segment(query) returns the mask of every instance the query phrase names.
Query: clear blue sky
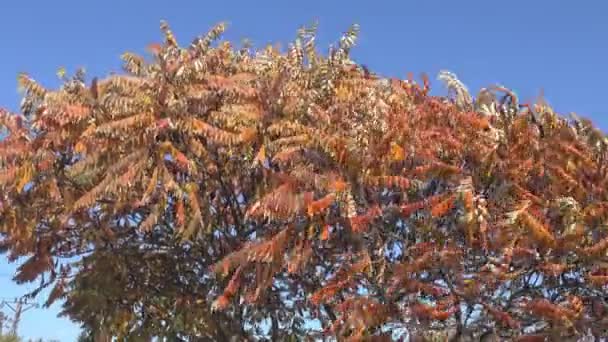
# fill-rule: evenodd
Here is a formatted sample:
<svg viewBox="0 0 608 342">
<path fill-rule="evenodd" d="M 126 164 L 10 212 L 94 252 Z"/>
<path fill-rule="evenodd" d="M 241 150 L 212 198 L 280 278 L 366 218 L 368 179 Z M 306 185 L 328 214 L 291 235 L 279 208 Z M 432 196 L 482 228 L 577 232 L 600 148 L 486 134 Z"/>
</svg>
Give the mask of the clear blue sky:
<svg viewBox="0 0 608 342">
<path fill-rule="evenodd" d="M 4 26 L 0 61 L 0 105 L 15 110 L 19 100 L 16 90 L 16 74 L 25 70 L 45 85 L 53 86 L 57 84 L 55 73 L 61 65 L 72 71 L 79 66 L 86 67 L 90 75 L 103 75 L 120 67 L 119 55 L 126 50 L 142 52 L 147 44 L 162 40 L 158 27 L 160 19 L 167 19 L 181 42 L 187 43 L 219 21 L 227 21 L 231 24 L 225 38 L 237 42 L 248 37 L 257 47 L 272 42 L 286 43 L 293 39 L 298 27 L 318 19 L 320 24 L 320 43 L 324 46 L 334 41 L 353 23 L 361 24 L 361 37 L 353 55 L 355 60 L 384 75 L 403 77 L 409 72 L 426 72 L 434 79 L 440 69 L 454 71 L 472 91 L 497 82 L 515 89 L 522 100 L 533 99 L 543 87 L 547 99 L 560 113 L 574 111 L 593 120 L 604 130 L 608 127 L 608 107 L 604 102 L 608 96 L 608 21 L 602 19 L 608 12 L 608 1 L 550 1 L 546 0 L 472 1 L 302 1 L 298 2 L 278 1 L 129 0 L 81 1 L 69 0 L 37 1 L 1 0 L 0 5 L 0 22 Z M 55 310 L 36 310 L 26 313 L 20 332 L 27 337 L 54 337 L 64 341 L 74 341 L 78 329 L 65 320 L 54 319 Z M 6 276 L 13 271 L 1 257 L 0 262 L 0 297 L 15 295 L 24 291 L 11 284 Z"/>
</svg>

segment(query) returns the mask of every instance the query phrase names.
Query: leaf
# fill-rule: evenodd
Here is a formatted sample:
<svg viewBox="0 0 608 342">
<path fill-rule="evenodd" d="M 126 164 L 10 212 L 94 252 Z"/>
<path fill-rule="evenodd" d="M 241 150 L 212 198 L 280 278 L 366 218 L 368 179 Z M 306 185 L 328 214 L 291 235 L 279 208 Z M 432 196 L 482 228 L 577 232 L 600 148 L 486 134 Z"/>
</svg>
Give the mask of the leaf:
<svg viewBox="0 0 608 342">
<path fill-rule="evenodd" d="M 310 216 L 314 216 L 324 211 L 334 202 L 336 198 L 334 194 L 329 194 L 324 197 L 316 201 L 311 202 L 308 206 L 308 215 Z"/>
<path fill-rule="evenodd" d="M 167 22 L 163 20 L 161 20 L 160 27 L 163 32 L 164 32 L 166 41 L 166 44 L 170 46 L 177 47 L 178 45 L 174 35 L 173 34 Z"/>
<path fill-rule="evenodd" d="M 330 181 L 330 186 L 329 184 L 328 190 L 334 192 L 338 193 L 343 192 L 347 189 L 348 185 L 349 184 L 340 179 L 335 179 L 337 180 Z"/>
<path fill-rule="evenodd" d="M 330 232 L 331 226 L 327 224 L 325 225 L 323 225 L 319 238 L 321 241 L 325 241 L 329 239 L 330 237 Z"/>
<path fill-rule="evenodd" d="M 553 235 L 545 225 L 540 222 L 535 218 L 527 212 L 523 211 L 517 217 L 519 222 L 530 232 L 532 237 L 540 243 L 549 247 L 555 247 L 556 241 Z"/>
<path fill-rule="evenodd" d="M 139 226 L 139 230 L 143 232 L 150 232 L 154 226 L 155 226 L 158 221 L 161 212 L 161 208 L 160 204 L 156 204 L 158 205 L 153 206 L 151 211 L 146 218 L 142 221 L 141 222 Z"/>
<path fill-rule="evenodd" d="M 449 210 L 453 208 L 456 197 L 455 195 L 449 195 L 446 199 L 433 206 L 430 210 L 431 216 L 434 217 L 440 217 L 445 215 Z"/>
<path fill-rule="evenodd" d="M 405 150 L 394 142 L 391 142 L 390 151 L 390 156 L 391 160 L 397 162 L 405 160 Z"/>
<path fill-rule="evenodd" d="M 226 309 L 229 305 L 230 303 L 229 298 L 224 295 L 220 295 L 216 300 L 214 300 L 211 306 L 212 311 L 220 311 Z"/>
<path fill-rule="evenodd" d="M 64 296 L 65 292 L 65 288 L 63 280 L 59 280 L 56 284 L 51 291 L 44 305 L 45 308 L 49 308 L 56 300 Z"/>
<path fill-rule="evenodd" d="M 82 153 L 86 151 L 86 145 L 81 141 L 80 141 L 75 145 L 74 150 L 74 152 L 78 153 Z"/>
<path fill-rule="evenodd" d="M 33 169 L 32 165 L 28 163 L 23 167 L 20 169 L 18 182 L 16 186 L 18 191 L 21 192 L 25 187 L 32 179 L 33 175 Z"/>
<path fill-rule="evenodd" d="M 176 222 L 177 226 L 181 228 L 184 225 L 185 221 L 185 210 L 184 203 L 183 199 L 180 198 L 176 200 L 175 213 Z"/>
<path fill-rule="evenodd" d="M 239 140 L 246 143 L 254 141 L 257 136 L 257 131 L 255 128 L 251 127 L 247 127 L 243 129 L 242 129 L 240 133 Z"/>
<path fill-rule="evenodd" d="M 191 167 L 192 163 L 191 162 L 185 154 L 180 151 L 175 150 L 173 156 L 175 159 L 176 164 L 184 171 L 188 171 Z"/>
<path fill-rule="evenodd" d="M 138 203 L 138 205 L 142 205 L 146 204 L 149 200 L 151 196 L 157 188 L 158 184 L 159 169 L 160 168 L 156 167 L 153 172 L 151 176 L 143 194 L 142 197 Z"/>
<path fill-rule="evenodd" d="M 188 225 L 186 230 L 181 232 L 181 240 L 184 241 L 190 240 L 192 236 L 194 236 L 204 225 L 203 218 L 201 210 L 201 204 L 199 200 L 198 191 L 198 187 L 195 183 L 190 183 L 186 185 L 188 201 L 191 213 L 190 217 L 190 221 Z"/>
<path fill-rule="evenodd" d="M 161 23 L 162 43 L 150 45 L 151 59 L 127 52 L 120 57 L 124 73 L 95 78 L 88 87 L 82 70 L 71 76 L 60 68 L 61 85 L 47 89 L 23 72 L 17 79 L 24 96 L 19 114 L 0 109 L 0 250 L 10 261 L 25 260 L 17 281 L 42 280 L 36 291 L 55 285 L 50 297 L 66 298 L 63 313 L 81 323 L 84 331 L 97 331 L 101 325 L 117 340 L 138 340 L 150 335 L 221 341 L 228 339 L 254 340 L 269 331 L 267 339 L 359 341 L 401 339 L 449 340 L 460 318 L 473 339 L 499 338 L 515 340 L 532 330 L 543 338 L 579 338 L 588 332 L 599 335 L 606 312 L 608 221 L 608 138 L 588 120 L 580 118 L 568 120 L 544 103 L 520 106 L 516 94 L 501 85 L 484 88 L 475 99 L 453 73 L 441 72 L 439 78 L 447 84 L 448 96 L 432 96 L 429 78 L 401 80 L 379 74 L 350 58 L 359 27 L 353 26 L 328 53 L 317 52 L 315 29 L 302 29 L 288 49 L 233 48 L 229 41 L 218 41 L 226 26 L 220 24 L 182 48 L 165 22 Z M 70 271 L 56 270 L 78 258 Z M 313 319 L 323 332 L 305 323 Z"/>
<path fill-rule="evenodd" d="M 148 45 L 146 49 L 148 51 L 154 55 L 159 55 L 162 50 L 162 45 L 158 43 L 152 43 Z"/>
<path fill-rule="evenodd" d="M 266 149 L 265 145 L 262 145 L 259 150 L 254 159 L 254 163 L 256 164 L 263 165 L 266 160 Z"/>
<path fill-rule="evenodd" d="M 56 74 L 59 79 L 63 80 L 65 77 L 66 73 L 66 69 L 64 67 L 60 67 L 57 72 Z"/>
</svg>

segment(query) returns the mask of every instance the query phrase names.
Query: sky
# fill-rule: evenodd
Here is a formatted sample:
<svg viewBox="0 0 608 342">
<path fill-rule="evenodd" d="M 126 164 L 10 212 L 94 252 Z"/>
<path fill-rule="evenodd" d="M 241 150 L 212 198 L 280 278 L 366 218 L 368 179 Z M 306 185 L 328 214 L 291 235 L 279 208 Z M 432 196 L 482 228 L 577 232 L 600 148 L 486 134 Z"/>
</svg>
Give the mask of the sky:
<svg viewBox="0 0 608 342">
<path fill-rule="evenodd" d="M 91 77 L 119 70 L 121 53 L 128 51 L 143 53 L 148 44 L 163 40 L 158 26 L 161 19 L 167 20 L 180 42 L 185 45 L 220 21 L 227 21 L 229 26 L 224 38 L 237 43 L 247 37 L 257 48 L 273 42 L 285 46 L 294 39 L 298 27 L 319 21 L 319 45 L 324 48 L 336 40 L 354 22 L 361 26 L 360 39 L 352 54 L 354 60 L 385 76 L 405 78 L 410 71 L 416 75 L 426 72 L 434 81 L 439 70 L 451 70 L 475 93 L 479 88 L 499 83 L 515 90 L 522 101 L 531 101 L 543 90 L 547 101 L 560 113 L 574 112 L 593 121 L 603 130 L 608 129 L 608 107 L 604 103 L 608 90 L 608 21 L 602 19 L 608 11 L 608 2 L 599 0 L 579 1 L 517 0 L 501 1 L 474 0 L 466 1 L 410 1 L 278 1 L 128 0 L 81 1 L 69 0 L 0 0 L 0 21 L 3 25 L 0 60 L 0 107 L 16 111 L 20 100 L 15 79 L 19 72 L 26 72 L 47 87 L 58 86 L 56 72 L 61 66 L 72 72 L 83 66 Z M 33 309 L 24 314 L 20 332 L 24 337 L 44 337 L 74 342 L 79 328 L 65 319 L 56 319 L 58 305 L 49 310 Z M 0 298 L 17 296 L 27 290 L 9 282 L 16 265 L 8 265 L 4 256 L 0 256 Z M 433 81 L 436 91 L 442 91 L 441 83 Z"/>
</svg>

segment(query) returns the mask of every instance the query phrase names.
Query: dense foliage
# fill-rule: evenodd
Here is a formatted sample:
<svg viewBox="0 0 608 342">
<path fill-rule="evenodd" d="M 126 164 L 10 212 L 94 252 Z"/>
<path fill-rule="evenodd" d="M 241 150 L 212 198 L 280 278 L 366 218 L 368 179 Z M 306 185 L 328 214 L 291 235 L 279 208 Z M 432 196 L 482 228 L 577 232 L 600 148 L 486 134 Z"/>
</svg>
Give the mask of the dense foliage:
<svg viewBox="0 0 608 342">
<path fill-rule="evenodd" d="M 123 54 L 125 74 L 87 81 L 82 70 L 69 78 L 62 72 L 63 86 L 49 91 L 24 73 L 18 79 L 25 94 L 20 115 L 1 111 L 0 123 L 7 133 L 0 144 L 0 247 L 12 261 L 27 256 L 14 280 L 21 283 L 39 280 L 41 288 L 53 286 L 48 302 L 64 298 L 64 312 L 91 333 L 130 339 L 158 336 L 188 340 L 336 338 L 342 340 L 413 338 L 423 340 L 500 338 L 526 341 L 608 334 L 606 291 L 608 282 L 607 175 L 606 163 L 608 140 L 587 119 L 559 117 L 544 101 L 521 105 L 513 92 L 499 85 L 481 90 L 474 99 L 453 73 L 442 72 L 439 77 L 451 91 L 448 97 L 429 96 L 429 82 L 381 78 L 348 58 L 359 29 L 354 25 L 325 56 L 316 52 L 314 28 L 303 28 L 284 54 L 272 46 L 258 51 L 217 41 L 225 26 L 221 25 L 182 48 L 164 22 L 165 43 L 150 45 L 151 60 L 129 53 Z"/>
</svg>

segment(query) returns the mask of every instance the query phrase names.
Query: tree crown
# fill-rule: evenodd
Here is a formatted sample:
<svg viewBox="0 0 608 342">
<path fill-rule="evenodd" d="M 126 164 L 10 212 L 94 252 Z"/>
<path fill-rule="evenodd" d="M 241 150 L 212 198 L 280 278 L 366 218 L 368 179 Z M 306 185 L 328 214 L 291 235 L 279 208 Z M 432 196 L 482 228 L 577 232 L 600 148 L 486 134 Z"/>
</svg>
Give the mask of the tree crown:
<svg viewBox="0 0 608 342">
<path fill-rule="evenodd" d="M 450 92 L 447 97 L 429 96 L 430 82 L 379 77 L 349 58 L 359 27 L 353 26 L 325 56 L 315 48 L 315 27 L 301 29 L 286 53 L 270 46 L 257 51 L 217 41 L 226 26 L 221 24 L 182 48 L 167 24 L 163 22 L 164 43 L 150 45 L 151 60 L 128 52 L 123 55 L 125 73 L 87 82 L 82 70 L 67 78 L 59 89 L 48 90 L 24 73 L 18 77 L 24 96 L 20 115 L 0 111 L 0 126 L 7 132 L 0 144 L 0 247 L 12 261 L 27 255 L 15 278 L 20 283 L 41 279 L 40 288 L 53 286 L 48 303 L 65 298 L 65 313 L 92 331 L 128 338 L 162 336 L 215 340 L 228 338 L 330 336 L 342 339 L 418 337 L 493 333 L 506 338 L 581 336 L 589 331 L 598 336 L 605 332 L 608 234 L 606 227 L 606 137 L 586 119 L 559 117 L 547 103 L 521 104 L 514 92 L 500 85 L 484 88 L 474 98 L 453 73 L 443 71 L 439 76 Z"/>
</svg>

